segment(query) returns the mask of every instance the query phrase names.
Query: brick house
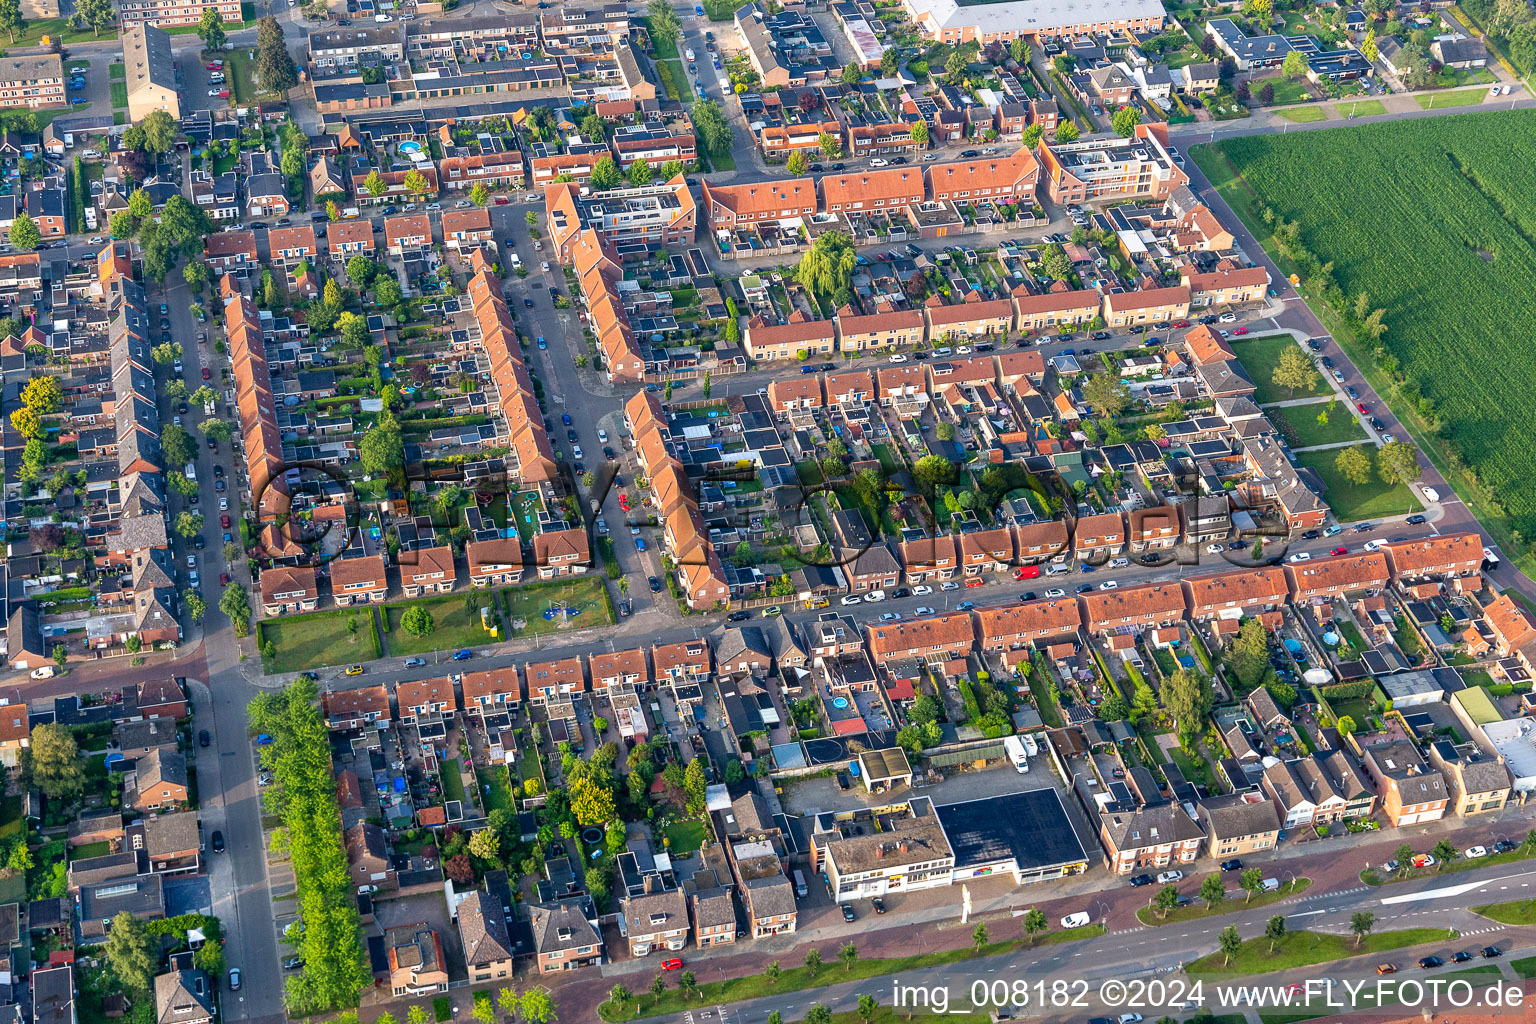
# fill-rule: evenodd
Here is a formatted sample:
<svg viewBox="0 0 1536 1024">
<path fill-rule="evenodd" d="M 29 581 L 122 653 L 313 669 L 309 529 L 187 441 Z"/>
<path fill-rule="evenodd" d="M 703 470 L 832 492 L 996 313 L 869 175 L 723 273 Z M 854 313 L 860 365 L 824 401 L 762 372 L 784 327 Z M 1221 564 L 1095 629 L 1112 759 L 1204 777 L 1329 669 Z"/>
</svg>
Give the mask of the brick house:
<svg viewBox="0 0 1536 1024">
<path fill-rule="evenodd" d="M 330 563 L 329 568 L 333 597 L 339 605 L 348 606 L 355 602 L 381 602 L 387 598 L 388 588 L 386 565 L 382 554 L 353 559 L 339 559 Z"/>
</svg>

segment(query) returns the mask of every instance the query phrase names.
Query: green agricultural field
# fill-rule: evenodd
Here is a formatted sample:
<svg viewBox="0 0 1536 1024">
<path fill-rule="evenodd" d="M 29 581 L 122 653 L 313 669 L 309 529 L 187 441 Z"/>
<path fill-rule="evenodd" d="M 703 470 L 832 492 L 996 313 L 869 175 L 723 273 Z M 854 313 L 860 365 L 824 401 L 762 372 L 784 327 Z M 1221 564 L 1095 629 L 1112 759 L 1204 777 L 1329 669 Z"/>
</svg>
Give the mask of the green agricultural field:
<svg viewBox="0 0 1536 1024">
<path fill-rule="evenodd" d="M 1442 470 L 1450 470 L 1481 519 L 1509 544 L 1514 532 L 1536 537 L 1536 445 L 1531 444 L 1530 411 L 1536 400 L 1536 204 L 1536 163 L 1529 159 L 1529 140 L 1536 135 L 1536 111 L 1498 111 L 1285 135 L 1242 137 L 1192 149 L 1192 154 L 1266 248 L 1274 252 L 1272 233 L 1260 216 L 1262 204 L 1284 220 L 1300 222 L 1303 244 L 1321 260 L 1333 263 L 1337 284 L 1350 300 L 1365 291 L 1371 306 L 1385 309 L 1382 355 L 1398 363 L 1410 382 L 1408 389 L 1391 389 L 1380 366 L 1362 367 L 1397 412 L 1405 415 Z M 1456 471 L 1458 463 L 1475 472 L 1477 486 Z M 1413 504 L 1404 491 L 1393 503 L 1403 509 Z M 1370 356 L 1346 339 L 1356 359 Z M 1425 423 L 1426 409 L 1440 421 Z"/>
</svg>

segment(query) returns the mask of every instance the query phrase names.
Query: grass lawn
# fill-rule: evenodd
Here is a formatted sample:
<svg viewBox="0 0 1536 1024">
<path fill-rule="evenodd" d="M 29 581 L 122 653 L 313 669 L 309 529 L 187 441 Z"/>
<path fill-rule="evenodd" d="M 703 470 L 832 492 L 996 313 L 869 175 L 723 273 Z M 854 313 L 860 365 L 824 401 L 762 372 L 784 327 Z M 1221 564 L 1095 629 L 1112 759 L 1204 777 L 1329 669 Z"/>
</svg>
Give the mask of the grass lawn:
<svg viewBox="0 0 1536 1024">
<path fill-rule="evenodd" d="M 1293 449 L 1367 439 L 1368 435 L 1348 406 L 1337 402 L 1329 412 L 1329 403 L 1321 402 L 1314 404 L 1269 409 L 1270 418 L 1286 437 Z M 1318 415 L 1327 412 L 1327 425 L 1318 424 Z"/>
<path fill-rule="evenodd" d="M 109 79 L 115 81 L 124 81 L 126 77 L 126 69 L 125 64 L 120 61 L 114 61 L 108 66 Z"/>
<path fill-rule="evenodd" d="M 128 102 L 126 85 L 124 81 L 114 80 L 109 83 L 112 106 L 116 109 L 126 109 Z"/>
<path fill-rule="evenodd" d="M 481 788 L 480 797 L 487 815 L 493 810 L 500 809 L 515 812 L 517 808 L 510 786 L 508 768 L 503 764 L 491 765 L 489 772 L 477 772 Z"/>
<path fill-rule="evenodd" d="M 675 59 L 680 55 L 675 42 L 661 37 L 651 32 L 650 18 L 643 18 L 642 21 L 646 24 L 647 32 L 652 40 L 657 55 L 661 60 Z"/>
<path fill-rule="evenodd" d="M 1480 104 L 1488 91 L 1480 87 L 1448 92 L 1438 92 L 1418 96 L 1418 102 L 1423 109 L 1433 109 L 1454 106 L 1471 106 Z"/>
<path fill-rule="evenodd" d="M 111 852 L 110 842 L 101 841 L 93 843 L 84 844 L 69 850 L 69 860 L 72 861 L 106 855 Z"/>
<path fill-rule="evenodd" d="M 259 641 L 264 649 L 269 642 L 276 647 L 275 657 L 264 659 L 264 668 L 270 673 L 292 673 L 332 665 L 369 661 L 376 657 L 369 633 L 373 626 L 372 608 L 348 608 L 331 611 L 264 620 L 257 624 Z M 355 633 L 348 628 L 348 620 L 358 623 Z"/>
<path fill-rule="evenodd" d="M 1335 466 L 1335 462 L 1342 449 L 1328 449 L 1297 455 L 1298 461 L 1316 470 L 1325 485 L 1325 498 L 1340 523 L 1422 511 L 1423 507 L 1404 484 L 1387 485 L 1373 475 L 1365 484 L 1357 485 L 1345 479 Z"/>
<path fill-rule="evenodd" d="M 225 54 L 227 79 L 234 99 L 240 102 L 249 102 L 257 98 L 258 93 L 254 81 L 254 62 L 247 55 L 249 50 L 238 48 Z"/>
<path fill-rule="evenodd" d="M 1414 928 L 1369 934 L 1357 945 L 1353 936 L 1304 931 L 1289 932 L 1274 945 L 1274 952 L 1270 953 L 1270 941 L 1263 937 L 1247 940 L 1228 964 L 1220 951 L 1185 965 L 1189 974 L 1264 974 L 1315 964 L 1324 963 L 1454 938 L 1457 934 L 1454 929 Z"/>
<path fill-rule="evenodd" d="M 1318 105 L 1302 105 L 1276 110 L 1277 115 L 1295 123 L 1308 123 L 1326 120 L 1326 115 L 1322 107 Z"/>
<path fill-rule="evenodd" d="M 482 626 L 479 608 L 483 606 L 495 608 L 496 595 L 473 594 L 480 599 L 470 611 L 469 594 L 455 594 L 388 604 L 383 610 L 387 648 L 391 655 L 417 655 L 436 651 L 455 650 L 493 642 L 493 638 Z M 402 617 L 411 606 L 422 606 L 428 610 L 434 621 L 434 630 L 425 637 L 409 636 L 401 626 Z"/>
<path fill-rule="evenodd" d="M 1380 115 L 1387 112 L 1383 103 L 1379 100 L 1371 99 L 1352 102 L 1347 104 L 1342 103 L 1336 104 L 1336 109 L 1346 117 L 1360 117 Z"/>
<path fill-rule="evenodd" d="M 1309 101 L 1315 99 L 1304 80 L 1295 80 L 1282 77 L 1280 78 L 1266 79 L 1264 84 L 1268 84 L 1274 87 L 1273 106 L 1285 106 Z"/>
<path fill-rule="evenodd" d="M 1050 728 L 1061 728 L 1063 724 L 1058 706 L 1050 697 L 1047 687 L 1038 672 L 1032 672 L 1029 677 L 1029 686 L 1039 712 L 1045 725 Z"/>
<path fill-rule="evenodd" d="M 701 847 L 708 837 L 708 833 L 704 823 L 697 820 L 674 822 L 665 827 L 664 834 L 669 841 L 668 850 L 674 856 L 693 852 Z"/>
<path fill-rule="evenodd" d="M 1463 680 L 1469 685 L 1475 686 L 1490 687 L 1495 685 L 1494 681 L 1491 676 L 1486 670 L 1478 669 L 1473 669 L 1462 672 Z"/>
<path fill-rule="evenodd" d="M 1271 334 L 1251 338 L 1229 339 L 1234 352 L 1256 384 L 1255 401 L 1260 405 L 1311 397 L 1325 397 L 1334 394 L 1319 372 L 1315 385 L 1309 390 L 1282 388 L 1273 383 L 1273 373 L 1282 352 L 1289 347 L 1298 347 L 1296 341 L 1288 334 Z"/>
<path fill-rule="evenodd" d="M 804 966 L 784 966 L 776 983 L 760 974 L 719 982 L 700 983 L 692 996 L 671 987 L 658 998 L 638 993 L 618 1007 L 607 1001 L 598 1008 L 604 1021 L 619 1022 L 665 1013 L 689 1011 L 695 1007 L 760 998 L 836 984 L 948 965 L 1040 946 L 1102 936 L 1106 930 L 1099 924 L 1081 928 L 1046 932 L 1031 939 L 1014 939 L 927 954 L 885 959 L 859 959 L 846 969 L 834 959 L 837 943 L 829 943 L 821 951 L 826 962 L 814 973 Z M 956 1015 L 946 1015 L 944 1021 L 956 1021 Z"/>
<path fill-rule="evenodd" d="M 1519 976 L 1524 979 L 1529 979 L 1536 976 L 1536 956 L 1518 959 L 1510 961 L 1510 965 Z"/>
<path fill-rule="evenodd" d="M 1433 877 L 1445 874 L 1453 874 L 1476 868 L 1522 862 L 1532 858 L 1533 853 L 1522 845 L 1515 850 L 1476 859 L 1468 859 L 1459 855 L 1448 862 L 1439 862 L 1434 868 L 1409 869 L 1407 873 L 1397 873 L 1385 878 L 1382 884 Z M 1495 920 L 1504 920 L 1496 915 L 1499 907 L 1518 907 L 1527 905 L 1528 901 L 1515 901 L 1510 903 L 1492 904 L 1474 908 L 1474 912 L 1483 913 L 1486 909 L 1496 912 L 1483 914 Z"/>
<path fill-rule="evenodd" d="M 52 40 L 65 44 L 112 40 L 118 38 L 118 32 L 114 29 L 109 29 L 98 35 L 88 27 L 78 30 L 69 27 L 65 19 L 51 19 L 29 20 L 13 42 L 7 34 L 4 44 L 11 48 L 39 46 L 41 38 L 46 35 Z M 73 64 L 66 62 L 66 69 Z"/>
<path fill-rule="evenodd" d="M 503 591 L 510 623 L 508 636 L 524 636 L 609 625 L 613 622 L 613 615 L 601 580 L 594 575 L 570 580 L 507 589 Z M 554 619 L 545 618 L 543 613 L 551 607 L 551 602 L 566 602 L 573 613 L 568 623 L 560 623 L 558 614 Z"/>
<path fill-rule="evenodd" d="M 1138 918 L 1144 925 L 1157 926 L 1198 920 L 1227 913 L 1257 909 L 1304 891 L 1312 884 L 1310 878 L 1299 878 L 1284 884 L 1275 893 L 1261 893 L 1244 902 L 1245 892 L 1239 889 L 1235 893 L 1229 891 L 1226 898 L 1213 909 L 1208 908 L 1203 904 L 1174 908 L 1164 918 L 1155 907 L 1144 907 L 1137 911 Z"/>
<path fill-rule="evenodd" d="M 456 759 L 449 759 L 441 762 L 440 773 L 445 799 L 464 803 L 465 795 L 462 783 L 460 762 Z"/>
</svg>

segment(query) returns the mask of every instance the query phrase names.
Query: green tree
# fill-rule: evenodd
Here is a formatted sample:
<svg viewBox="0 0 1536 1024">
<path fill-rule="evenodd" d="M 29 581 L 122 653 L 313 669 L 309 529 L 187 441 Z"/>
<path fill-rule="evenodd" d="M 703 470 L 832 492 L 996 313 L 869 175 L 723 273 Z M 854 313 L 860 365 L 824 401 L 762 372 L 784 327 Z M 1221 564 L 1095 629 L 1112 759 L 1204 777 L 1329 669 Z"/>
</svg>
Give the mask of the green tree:
<svg viewBox="0 0 1536 1024">
<path fill-rule="evenodd" d="M 770 984 L 776 986 L 782 974 L 782 969 L 778 960 L 774 960 L 764 970 L 764 976 L 768 979 Z"/>
<path fill-rule="evenodd" d="M 1357 486 L 1365 484 L 1371 477 L 1371 460 L 1365 449 L 1359 445 L 1353 445 L 1340 451 L 1334 460 L 1337 471 L 1348 481 Z"/>
<path fill-rule="evenodd" d="M 823 301 L 839 308 L 847 303 L 851 295 L 851 278 L 857 263 L 857 253 L 849 236 L 839 231 L 827 231 L 817 237 L 808 251 L 802 256 L 795 273 L 796 280 Z"/>
<path fill-rule="evenodd" d="M 148 993 L 158 968 L 159 955 L 158 941 L 149 934 L 147 926 L 127 911 L 121 911 L 112 918 L 103 952 L 113 972 L 127 990 L 137 993 Z"/>
<path fill-rule="evenodd" d="M 1129 138 L 1135 135 L 1137 128 L 1141 122 L 1141 109 L 1133 105 L 1127 105 L 1122 107 L 1113 114 L 1111 120 L 1111 126 L 1114 131 L 1123 138 Z"/>
<path fill-rule="evenodd" d="M 988 931 L 984 922 L 979 922 L 973 930 L 972 935 L 972 940 L 973 948 L 979 950 L 988 944 L 989 938 Z"/>
<path fill-rule="evenodd" d="M 1232 644 L 1231 654 L 1228 664 L 1245 690 L 1251 689 L 1261 682 L 1268 668 L 1269 653 L 1268 634 L 1262 622 L 1256 619 L 1245 619 L 1240 626 L 1238 633 Z"/>
<path fill-rule="evenodd" d="M 1248 894 L 1245 898 L 1245 904 L 1251 900 L 1252 896 L 1262 889 L 1263 881 L 1263 870 L 1258 868 L 1249 868 L 1242 871 L 1239 877 L 1240 887 Z"/>
<path fill-rule="evenodd" d="M 620 184 L 622 179 L 618 166 L 611 156 L 605 155 L 597 160 L 592 169 L 590 180 L 591 187 L 596 190 L 605 190 L 615 188 Z"/>
<path fill-rule="evenodd" d="M 1024 916 L 1023 926 L 1026 933 L 1032 940 L 1036 934 L 1045 931 L 1048 927 L 1048 920 L 1043 912 L 1037 908 L 1031 908 Z"/>
<path fill-rule="evenodd" d="M 360 289 L 365 289 L 372 281 L 378 270 L 377 264 L 366 256 L 360 255 L 354 255 L 347 260 L 346 271 L 349 279 Z M 366 336 L 366 323 L 364 329 Z"/>
<path fill-rule="evenodd" d="M 682 27 L 677 15 L 668 0 L 651 0 L 647 8 L 650 33 L 653 38 L 670 44 L 675 47 L 681 35 Z"/>
<path fill-rule="evenodd" d="M 1293 398 L 1298 391 L 1309 391 L 1317 385 L 1319 377 L 1316 367 L 1299 346 L 1286 346 L 1281 352 L 1272 373 L 1272 381 L 1278 387 L 1286 387 Z"/>
<path fill-rule="evenodd" d="M 867 1024 L 879 1009 L 879 1005 L 874 996 L 867 994 L 860 994 L 857 1001 L 857 1013 Z"/>
<path fill-rule="evenodd" d="M 55 376 L 46 374 L 31 378 L 22 389 L 21 398 L 24 406 L 42 415 L 48 415 L 58 411 L 62 404 L 63 392 L 58 380 Z"/>
<path fill-rule="evenodd" d="M 129 238 L 137 231 L 138 222 L 129 211 L 118 211 L 112 215 L 108 222 L 108 234 L 114 240 L 121 240 Z"/>
<path fill-rule="evenodd" d="M 268 92 L 283 94 L 298 84 L 297 68 L 285 41 L 281 27 L 274 17 L 267 16 L 260 19 L 257 24 L 257 51 L 255 65 L 257 79 L 262 89 Z"/>
<path fill-rule="evenodd" d="M 206 602 L 198 591 L 188 588 L 183 593 L 183 602 L 186 613 L 194 622 L 201 622 L 206 613 Z"/>
<path fill-rule="evenodd" d="M 853 943 L 845 943 L 839 950 L 838 957 L 844 963 L 846 972 L 851 972 L 852 967 L 858 958 L 858 949 Z"/>
<path fill-rule="evenodd" d="M 1437 859 L 1437 870 L 1443 870 L 1447 864 L 1457 856 L 1457 847 L 1446 839 L 1440 839 L 1432 849 L 1431 854 Z"/>
<path fill-rule="evenodd" d="M 387 192 L 389 186 L 377 168 L 371 170 L 362 183 L 362 187 L 370 196 L 377 198 Z"/>
<path fill-rule="evenodd" d="M 832 1024 L 833 1017 L 830 1009 L 822 1004 L 816 1003 L 808 1010 L 803 1024 Z"/>
<path fill-rule="evenodd" d="M 1368 30 L 1360 49 L 1363 56 L 1369 61 L 1373 63 L 1379 58 L 1379 50 L 1376 38 L 1374 26 Z"/>
<path fill-rule="evenodd" d="M 555 1007 L 547 988 L 528 988 L 520 995 L 518 1001 L 519 1014 L 524 1024 L 546 1024 L 556 1018 Z"/>
<path fill-rule="evenodd" d="M 1415 855 L 1412 846 L 1407 843 L 1402 843 L 1395 849 L 1393 858 L 1398 864 L 1397 870 L 1400 874 L 1404 874 L 1410 869 Z"/>
<path fill-rule="evenodd" d="M 178 123 L 165 110 L 157 110 L 149 113 L 139 124 L 143 131 L 143 147 L 145 152 L 155 156 L 165 155 L 173 149 L 179 129 Z"/>
<path fill-rule="evenodd" d="M 1409 441 L 1393 441 L 1380 448 L 1376 453 L 1377 473 L 1381 480 L 1389 485 L 1406 484 L 1418 478 L 1420 472 L 1416 447 Z"/>
<path fill-rule="evenodd" d="M 822 957 L 818 949 L 814 947 L 806 953 L 803 961 L 809 975 L 814 978 L 822 964 Z"/>
<path fill-rule="evenodd" d="M 1028 45 L 1023 36 L 1017 36 L 1009 43 L 1009 53 L 1014 61 L 1022 64 L 1025 60 L 1028 53 Z"/>
<path fill-rule="evenodd" d="M 1214 702 L 1210 680 L 1200 673 L 1180 668 L 1168 676 L 1163 687 L 1164 704 L 1176 722 L 1181 741 L 1187 746 L 1203 729 L 1205 720 Z"/>
<path fill-rule="evenodd" d="M 1059 122 L 1055 132 L 1056 141 L 1063 143 L 1069 143 L 1075 141 L 1079 138 L 1079 131 L 1076 125 L 1069 120 L 1064 119 Z"/>
<path fill-rule="evenodd" d="M 1231 957 L 1239 952 L 1242 947 L 1242 941 L 1235 926 L 1229 925 L 1220 932 L 1218 941 L 1220 949 L 1224 956 L 1224 965 L 1229 964 Z"/>
<path fill-rule="evenodd" d="M 1198 895 L 1206 902 L 1208 909 L 1213 910 L 1221 905 L 1224 899 L 1225 891 L 1220 875 L 1214 874 L 1206 877 L 1202 882 Z"/>
<path fill-rule="evenodd" d="M 650 184 L 655 176 L 648 160 L 642 157 L 635 160 L 628 168 L 626 174 L 629 184 L 635 187 L 642 187 Z"/>
<path fill-rule="evenodd" d="M 1177 886 L 1172 884 L 1167 884 L 1160 889 L 1153 900 L 1153 904 L 1160 912 L 1160 917 L 1166 918 L 1167 914 L 1177 906 L 1179 897 Z"/>
<path fill-rule="evenodd" d="M 1293 79 L 1305 75 L 1308 69 L 1308 62 L 1306 56 L 1299 50 L 1292 50 L 1287 53 L 1282 63 L 1281 70 L 1285 76 Z"/>
<path fill-rule="evenodd" d="M 886 77 L 893 77 L 899 69 L 899 55 L 894 48 L 887 48 L 881 53 L 880 66 L 881 74 Z"/>
<path fill-rule="evenodd" d="M 913 142 L 920 145 L 925 145 L 929 142 L 930 134 L 926 120 L 920 120 L 912 123 L 911 132 L 911 137 Z"/>
<path fill-rule="evenodd" d="M 407 635 L 420 638 L 431 635 L 435 629 L 435 622 L 432 615 L 423 605 L 413 605 L 406 610 L 401 618 L 401 626 Z"/>
<path fill-rule="evenodd" d="M 1130 404 L 1131 398 L 1128 384 L 1118 375 L 1107 371 L 1091 376 L 1082 389 L 1083 399 L 1096 410 L 1108 417 L 1116 417 Z"/>
<path fill-rule="evenodd" d="M 244 587 L 233 580 L 225 588 L 220 597 L 219 608 L 231 621 L 235 626 L 237 635 L 243 635 L 248 626 L 250 615 L 249 599 Z"/>
<path fill-rule="evenodd" d="M 37 250 L 41 240 L 40 230 L 27 212 L 23 210 L 17 213 L 9 229 L 9 238 L 11 245 L 20 250 L 28 252 Z M 3 9 L 6 4 L 15 3 L 17 0 L 0 0 L 0 26 L 3 26 Z"/>
<path fill-rule="evenodd" d="M 91 28 L 95 37 L 99 39 L 101 31 L 112 28 L 116 21 L 116 12 L 110 0 L 75 0 L 74 9 L 82 22 Z"/>
<path fill-rule="evenodd" d="M 16 43 L 16 34 L 24 30 L 26 22 L 22 15 L 19 0 L 0 0 L 0 30 L 7 32 L 12 43 Z"/>
<path fill-rule="evenodd" d="M 689 114 L 693 121 L 694 127 L 709 153 L 716 154 L 728 153 L 732 148 L 734 132 L 719 103 L 713 100 L 702 100 L 689 107 Z"/>
<path fill-rule="evenodd" d="M 702 809 L 704 805 L 704 798 L 707 781 L 703 760 L 698 757 L 689 762 L 684 773 L 683 788 L 687 794 L 689 807 Z"/>
<path fill-rule="evenodd" d="M 404 444 L 400 428 L 392 416 L 381 418 L 377 424 L 366 432 L 358 445 L 359 459 L 365 472 L 374 477 L 387 478 L 404 468 Z"/>
<path fill-rule="evenodd" d="M 188 511 L 182 511 L 178 516 L 176 522 L 176 531 L 184 537 L 189 539 L 197 535 L 201 530 L 204 524 L 204 519 L 202 515 Z"/>
<path fill-rule="evenodd" d="M 212 51 L 222 50 L 227 38 L 223 25 L 223 17 L 216 8 L 205 8 L 202 13 L 196 33 L 203 42 L 205 50 Z"/>
<path fill-rule="evenodd" d="M 806 172 L 808 164 L 806 158 L 802 152 L 797 151 L 791 153 L 786 163 L 786 170 L 789 174 L 798 176 Z"/>
<path fill-rule="evenodd" d="M 70 800 L 82 792 L 86 781 L 86 775 L 74 737 L 67 726 L 51 723 L 33 726 L 28 746 L 21 749 L 21 768 L 23 780 L 49 798 L 65 801 Z"/>
<path fill-rule="evenodd" d="M 1023 147 L 1032 151 L 1036 148 L 1043 136 L 1044 130 L 1043 126 L 1037 122 L 1028 126 L 1023 133 L 1022 142 Z"/>
<path fill-rule="evenodd" d="M 968 67 L 968 63 L 957 47 L 946 60 L 945 71 L 946 80 L 952 85 L 957 84 L 962 80 Z"/>
<path fill-rule="evenodd" d="M 842 69 L 841 78 L 842 83 L 847 86 L 857 86 L 863 77 L 861 68 L 855 63 L 850 63 Z"/>
<path fill-rule="evenodd" d="M 1357 948 L 1361 943 L 1365 936 L 1369 934 L 1376 922 L 1375 914 L 1371 910 L 1355 911 L 1350 917 L 1350 931 L 1355 935 Z"/>
<path fill-rule="evenodd" d="M 842 142 L 838 137 L 826 132 L 821 132 L 818 137 L 818 146 L 825 157 L 836 158 L 842 154 Z"/>
<path fill-rule="evenodd" d="M 1286 933 L 1285 915 L 1275 915 L 1268 918 L 1266 922 L 1265 935 L 1270 941 L 1270 953 L 1273 954 L 1275 946 L 1279 940 L 1283 938 Z"/>
<path fill-rule="evenodd" d="M 478 181 L 471 187 L 469 194 L 469 201 L 477 206 L 484 207 L 490 200 L 490 193 L 484 182 Z"/>
</svg>

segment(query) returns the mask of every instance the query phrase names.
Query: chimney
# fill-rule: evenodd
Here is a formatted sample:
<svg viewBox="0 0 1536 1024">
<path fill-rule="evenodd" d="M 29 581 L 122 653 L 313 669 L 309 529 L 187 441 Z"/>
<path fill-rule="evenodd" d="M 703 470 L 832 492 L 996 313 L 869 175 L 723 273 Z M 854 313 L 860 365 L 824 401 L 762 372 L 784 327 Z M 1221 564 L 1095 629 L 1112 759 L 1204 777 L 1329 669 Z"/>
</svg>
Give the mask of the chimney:
<svg viewBox="0 0 1536 1024">
<path fill-rule="evenodd" d="M 877 859 L 883 859 L 885 855 L 885 844 L 876 845 L 875 852 Z"/>
<path fill-rule="evenodd" d="M 899 849 L 901 853 L 905 854 L 909 852 L 909 845 L 906 840 L 902 840 L 899 844 Z"/>
</svg>

